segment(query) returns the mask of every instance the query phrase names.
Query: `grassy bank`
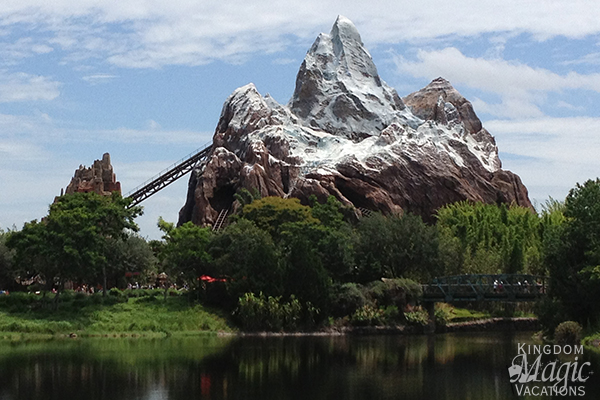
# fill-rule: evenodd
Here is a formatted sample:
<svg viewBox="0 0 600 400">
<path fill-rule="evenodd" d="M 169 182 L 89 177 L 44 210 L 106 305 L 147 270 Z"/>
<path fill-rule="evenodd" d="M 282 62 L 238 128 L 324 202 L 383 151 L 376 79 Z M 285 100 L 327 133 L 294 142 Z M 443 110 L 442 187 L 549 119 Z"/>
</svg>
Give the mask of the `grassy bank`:
<svg viewBox="0 0 600 400">
<path fill-rule="evenodd" d="M 53 295 L 45 296 L 21 293 L 16 293 L 0 298 L 0 336 L 7 338 L 13 338 L 18 335 L 25 334 L 32 337 L 39 336 L 75 334 L 79 336 L 154 336 L 195 334 L 206 332 L 233 331 L 224 315 L 195 303 L 190 303 L 186 296 L 168 296 L 165 300 L 159 292 L 147 293 L 142 297 L 116 296 L 108 296 L 104 299 L 100 294 L 90 295 L 63 295 L 58 303 L 54 301 Z"/>
</svg>

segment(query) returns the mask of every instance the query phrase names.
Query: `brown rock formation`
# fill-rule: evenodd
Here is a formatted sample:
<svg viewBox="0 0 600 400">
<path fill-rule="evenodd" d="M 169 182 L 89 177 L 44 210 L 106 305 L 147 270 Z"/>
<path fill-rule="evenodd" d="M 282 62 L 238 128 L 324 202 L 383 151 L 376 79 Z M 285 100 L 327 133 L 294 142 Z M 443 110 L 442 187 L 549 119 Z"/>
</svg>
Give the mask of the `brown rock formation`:
<svg viewBox="0 0 600 400">
<path fill-rule="evenodd" d="M 121 187 L 120 182 L 116 181 L 116 176 L 113 171 L 109 153 L 105 153 L 101 160 L 95 160 L 91 167 L 85 167 L 82 165 L 76 170 L 74 176 L 64 192 L 70 194 L 77 192 L 94 192 L 103 195 L 110 195 L 115 191 L 121 193 Z"/>
</svg>

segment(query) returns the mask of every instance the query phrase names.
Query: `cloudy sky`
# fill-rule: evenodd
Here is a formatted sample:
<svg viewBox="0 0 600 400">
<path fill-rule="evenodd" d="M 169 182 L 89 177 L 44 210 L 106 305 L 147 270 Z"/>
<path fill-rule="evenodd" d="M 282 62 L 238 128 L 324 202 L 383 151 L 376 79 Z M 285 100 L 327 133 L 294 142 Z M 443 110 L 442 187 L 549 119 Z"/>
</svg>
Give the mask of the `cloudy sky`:
<svg viewBox="0 0 600 400">
<path fill-rule="evenodd" d="M 108 151 L 125 193 L 210 140 L 224 101 L 233 90 L 252 81 L 263 95 L 269 93 L 281 103 L 286 103 L 293 92 L 296 72 L 313 40 L 321 32 L 328 32 L 339 13 L 354 21 L 372 55 L 382 78 L 403 96 L 421 88 L 439 75 L 447 79 L 473 104 L 484 125 L 496 138 L 504 168 L 520 174 L 533 200 L 541 204 L 550 196 L 562 200 L 576 183 L 600 176 L 600 9 L 595 0 L 520 0 L 404 1 L 365 1 L 209 0 L 3 0 L 0 9 L 0 228 L 21 227 L 25 221 L 42 218 L 54 197 L 67 185 L 79 164 L 89 165 Z M 145 215 L 138 220 L 144 237 L 159 238 L 156 222 L 159 216 L 174 222 L 186 196 L 187 177 L 145 201 Z"/>
</svg>

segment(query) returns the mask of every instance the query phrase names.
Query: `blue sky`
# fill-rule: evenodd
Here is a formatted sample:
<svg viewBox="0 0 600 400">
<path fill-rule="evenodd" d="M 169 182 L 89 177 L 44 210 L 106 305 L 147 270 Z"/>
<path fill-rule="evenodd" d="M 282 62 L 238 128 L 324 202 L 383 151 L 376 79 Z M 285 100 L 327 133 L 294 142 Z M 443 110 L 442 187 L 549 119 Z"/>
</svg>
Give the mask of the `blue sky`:
<svg viewBox="0 0 600 400">
<path fill-rule="evenodd" d="M 44 216 L 55 195 L 69 183 L 75 169 L 110 152 L 115 171 L 125 193 L 211 139 L 224 100 L 235 89 L 252 81 L 263 95 L 268 93 L 281 103 L 286 103 L 293 92 L 296 73 L 308 48 L 320 32 L 328 32 L 339 13 L 354 21 L 384 80 L 404 96 L 421 88 L 439 75 L 449 80 L 474 106 L 485 127 L 495 136 L 504 168 L 520 175 L 534 202 L 542 203 L 550 196 L 562 200 L 576 183 L 600 176 L 600 9 L 593 0 L 529 1 L 373 1 L 366 7 L 363 1 L 259 1 L 131 0 L 124 2 L 93 0 L 3 0 L 0 12 L 0 228 L 21 227 L 24 222 Z M 159 216 L 174 222 L 186 196 L 187 178 L 181 180 L 144 202 L 145 215 L 138 219 L 143 237 L 159 238 L 156 222 Z"/>
</svg>

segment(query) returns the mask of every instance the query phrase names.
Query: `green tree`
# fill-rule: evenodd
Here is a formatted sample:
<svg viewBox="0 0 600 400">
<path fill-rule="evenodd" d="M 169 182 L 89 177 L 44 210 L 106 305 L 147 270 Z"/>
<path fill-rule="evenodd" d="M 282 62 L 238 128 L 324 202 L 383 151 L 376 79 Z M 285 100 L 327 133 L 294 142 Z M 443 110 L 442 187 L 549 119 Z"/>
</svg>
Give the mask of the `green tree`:
<svg viewBox="0 0 600 400">
<path fill-rule="evenodd" d="M 542 273 L 541 253 L 540 218 L 532 210 L 522 207 L 479 203 L 459 202 L 442 207 L 437 214 L 437 225 L 441 238 L 441 242 L 450 253 L 452 260 L 447 267 L 454 273 L 516 273 L 521 272 Z M 458 261 L 456 257 L 457 250 L 460 255 Z M 457 261 L 460 265 L 457 269 Z"/>
<path fill-rule="evenodd" d="M 266 233 L 270 236 L 279 256 L 277 270 L 281 279 L 280 292 L 268 292 L 264 280 L 257 286 L 249 287 L 247 291 L 261 291 L 275 296 L 280 293 L 286 296 L 296 295 L 298 299 L 321 307 L 326 305 L 328 297 L 327 292 L 332 279 L 346 279 L 349 275 L 353 264 L 352 229 L 344 220 L 343 207 L 334 197 L 330 197 L 325 204 L 319 204 L 315 197 L 311 197 L 312 207 L 302 205 L 298 199 L 292 198 L 284 199 L 276 197 L 267 197 L 253 202 L 244 207 L 238 222 L 251 221 L 254 228 Z M 260 237 L 256 232 L 251 237 Z M 262 276 L 256 272 L 256 276 Z"/>
<path fill-rule="evenodd" d="M 312 216 L 320 221 L 322 225 L 330 228 L 337 229 L 341 228 L 344 224 L 344 212 L 347 209 L 333 196 L 328 196 L 326 203 L 318 203 L 316 195 L 311 195 L 309 199 L 311 206 L 311 212 Z"/>
<path fill-rule="evenodd" d="M 252 188 L 252 191 L 245 188 L 240 188 L 234 195 L 234 199 L 237 200 L 242 207 L 246 205 L 251 204 L 252 202 L 261 198 L 261 194 L 256 188 Z"/>
<path fill-rule="evenodd" d="M 327 234 L 324 228 L 315 223 L 304 221 L 284 224 L 281 228 L 281 245 L 285 291 L 286 296 L 294 295 L 304 302 L 309 302 L 321 309 L 327 308 L 329 300 L 329 293 L 332 282 L 329 272 L 323 262 L 324 257 L 319 248 L 319 242 Z"/>
<path fill-rule="evenodd" d="M 8 232 L 6 232 L 2 229 L 0 229 L 0 289 L 12 289 L 15 282 L 12 270 L 12 266 L 14 254 L 14 252 L 6 246 L 6 240 L 8 236 Z"/>
<path fill-rule="evenodd" d="M 268 296 L 279 296 L 283 294 L 283 274 L 281 268 L 279 251 L 268 233 L 260 229 L 251 221 L 243 219 L 234 224 L 229 225 L 226 229 L 216 236 L 211 245 L 211 251 L 219 276 L 227 276 L 227 288 L 229 295 L 229 307 L 235 306 L 239 297 L 248 292 L 263 293 Z"/>
<path fill-rule="evenodd" d="M 401 216 L 391 216 L 387 217 L 377 214 L 371 217 L 361 219 L 357 229 L 358 233 L 358 241 L 356 245 L 357 279 L 361 282 L 367 282 L 379 279 L 383 277 L 390 278 L 407 277 L 423 281 L 427 281 L 438 273 L 439 261 L 438 240 L 436 228 L 426 225 L 419 216 L 408 214 Z"/>
<path fill-rule="evenodd" d="M 585 324 L 595 323 L 600 318 L 600 179 L 586 181 L 583 185 L 577 184 L 575 188 L 571 189 L 565 201 L 564 210 L 564 223 L 552 225 L 546 229 L 544 240 L 546 255 L 546 260 L 550 273 L 550 294 L 557 299 L 570 317 L 579 322 Z M 554 217 L 560 221 L 560 217 Z"/>
<path fill-rule="evenodd" d="M 159 255 L 162 265 L 173 279 L 181 279 L 193 288 L 199 284 L 198 278 L 203 275 L 214 275 L 216 272 L 212 263 L 212 258 L 209 252 L 210 245 L 213 235 L 210 228 L 197 226 L 190 222 L 188 222 L 178 227 L 174 227 L 173 223 L 167 223 L 160 217 L 158 225 L 160 229 L 164 232 L 163 239 L 165 242 L 160 251 Z"/>
<path fill-rule="evenodd" d="M 125 277 L 126 273 L 138 273 L 140 277 L 136 279 L 145 278 L 156 275 L 158 260 L 149 244 L 145 239 L 134 233 L 130 233 L 124 240 L 110 238 L 108 243 L 111 250 L 108 255 L 107 272 L 109 283 L 122 288 L 126 287 L 128 282 Z"/>
<path fill-rule="evenodd" d="M 310 207 L 302 205 L 299 199 L 294 198 L 266 197 L 255 201 L 250 204 L 244 206 L 241 214 L 241 218 L 252 221 L 259 228 L 269 233 L 277 243 L 281 232 L 281 228 L 283 224 L 293 222 L 301 222 L 318 223 L 319 219 L 313 218 Z"/>
<path fill-rule="evenodd" d="M 133 219 L 142 213 L 141 207 L 129 207 L 130 200 L 122 198 L 116 191 L 110 196 L 102 196 L 92 192 L 70 194 L 59 197 L 50 207 L 48 216 L 39 222 L 35 221 L 25 224 L 21 231 L 10 232 L 6 245 L 15 250 L 15 267 L 22 277 L 43 274 L 49 288 L 55 284 L 59 292 L 65 281 L 86 281 L 102 275 L 103 285 L 106 294 L 108 255 L 111 251 L 110 241 L 126 239 L 127 231 L 137 231 L 138 228 Z"/>
</svg>

